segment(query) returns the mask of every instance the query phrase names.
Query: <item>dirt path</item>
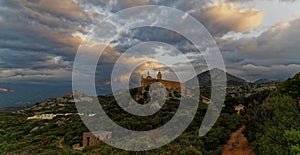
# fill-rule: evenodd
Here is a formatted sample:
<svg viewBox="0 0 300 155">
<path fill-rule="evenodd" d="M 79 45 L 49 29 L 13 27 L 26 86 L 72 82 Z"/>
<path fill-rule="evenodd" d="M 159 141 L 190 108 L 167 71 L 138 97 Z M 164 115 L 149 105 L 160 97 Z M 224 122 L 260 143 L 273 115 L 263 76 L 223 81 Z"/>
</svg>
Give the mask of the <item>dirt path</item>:
<svg viewBox="0 0 300 155">
<path fill-rule="evenodd" d="M 58 145 L 59 143 L 59 148 L 63 149 L 63 147 L 62 143 L 64 139 L 64 136 L 63 138 L 59 140 Z"/>
<path fill-rule="evenodd" d="M 242 127 L 236 131 L 232 133 L 230 138 L 226 144 L 222 146 L 223 154 L 224 155 L 255 155 L 251 147 L 251 146 L 242 132 L 245 128 L 245 126 Z"/>
</svg>

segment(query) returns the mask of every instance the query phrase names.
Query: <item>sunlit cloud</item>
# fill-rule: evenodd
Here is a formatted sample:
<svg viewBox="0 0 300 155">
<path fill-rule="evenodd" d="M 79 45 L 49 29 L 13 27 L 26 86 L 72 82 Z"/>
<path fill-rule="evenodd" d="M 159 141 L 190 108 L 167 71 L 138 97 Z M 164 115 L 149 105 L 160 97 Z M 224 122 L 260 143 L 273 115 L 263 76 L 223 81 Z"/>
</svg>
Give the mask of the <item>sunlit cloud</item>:
<svg viewBox="0 0 300 155">
<path fill-rule="evenodd" d="M 0 91 L 3 92 L 8 92 L 9 90 L 5 88 L 0 88 Z"/>
<path fill-rule="evenodd" d="M 160 69 L 165 68 L 165 66 L 157 62 L 157 60 L 153 58 L 143 57 L 138 57 L 133 56 L 129 57 L 126 57 L 126 59 L 121 59 L 121 61 L 119 61 L 118 60 L 117 65 L 121 65 L 129 69 L 131 68 L 135 68 L 134 72 L 133 74 L 134 74 L 139 77 L 147 74 L 148 70 L 150 69 L 154 70 L 153 69 L 157 70 Z M 115 79 L 114 80 L 114 81 L 118 81 L 124 84 L 125 83 L 129 81 L 132 74 L 133 73 L 125 73 Z M 139 64 L 141 65 L 138 65 Z"/>
<path fill-rule="evenodd" d="M 249 32 L 251 28 L 255 28 L 261 25 L 263 18 L 264 14 L 263 12 L 253 8 L 243 8 L 234 4 L 235 3 L 228 3 L 222 2 L 220 3 L 216 3 L 207 8 L 200 16 L 206 20 L 208 23 L 209 21 L 209 26 L 211 26 L 217 29 L 221 29 L 230 31 L 243 32 Z"/>
<path fill-rule="evenodd" d="M 10 92 L 14 93 L 15 91 L 14 90 L 10 90 L 6 88 L 0 88 L 0 92 Z"/>
</svg>

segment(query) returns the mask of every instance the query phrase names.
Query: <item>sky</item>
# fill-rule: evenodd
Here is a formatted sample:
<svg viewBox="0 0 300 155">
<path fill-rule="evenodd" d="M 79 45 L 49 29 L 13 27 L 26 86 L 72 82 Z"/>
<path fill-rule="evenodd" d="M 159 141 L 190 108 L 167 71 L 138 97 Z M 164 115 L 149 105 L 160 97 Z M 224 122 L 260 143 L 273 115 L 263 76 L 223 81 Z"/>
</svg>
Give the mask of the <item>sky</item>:
<svg viewBox="0 0 300 155">
<path fill-rule="evenodd" d="M 109 37 L 112 31 L 117 31 L 135 22 L 128 18 L 124 25 L 115 25 L 111 23 L 100 25 L 96 23 L 117 12 L 127 8 L 144 5 L 162 5 L 178 9 L 187 13 L 202 23 L 217 43 L 223 57 L 227 72 L 252 82 L 263 78 L 275 80 L 284 80 L 300 72 L 300 30 L 300 1 L 284 0 L 201 0 L 100 0 L 0 0 L 0 106 L 15 106 L 16 101 L 20 104 L 35 102 L 44 98 L 60 96 L 71 91 L 73 62 L 77 52 L 82 42 L 91 42 L 91 32 L 96 25 L 101 31 L 96 38 L 98 48 L 107 45 L 100 42 L 102 38 Z M 196 72 L 200 73 L 207 68 L 201 54 L 197 54 L 195 47 L 185 38 L 179 34 L 165 29 L 152 27 L 143 27 L 120 33 L 114 39 L 106 48 L 100 59 L 96 74 L 96 86 L 99 94 L 107 94 L 110 90 L 111 78 L 110 74 L 118 58 L 127 50 L 132 50 L 132 54 L 121 63 L 125 66 L 129 66 L 133 63 L 148 61 L 150 62 L 142 65 L 136 70 L 135 75 L 125 75 L 116 80 L 127 81 L 133 76 L 145 75 L 150 68 L 152 77 L 159 70 L 163 70 L 163 76 L 172 80 L 174 73 L 163 65 L 157 62 L 156 58 L 164 58 L 169 61 L 185 74 L 187 63 L 180 62 L 181 56 L 176 54 L 176 59 L 170 59 L 164 54 L 173 51 L 168 55 L 174 57 L 177 49 L 188 55 L 197 65 Z M 167 14 L 168 20 L 161 20 L 157 17 L 149 15 L 146 20 L 163 23 L 177 20 L 171 14 Z M 130 48 L 147 41 L 160 42 L 166 44 L 135 48 Z M 94 53 L 86 52 L 92 58 Z M 170 48 L 167 44 L 175 48 Z"/>
</svg>

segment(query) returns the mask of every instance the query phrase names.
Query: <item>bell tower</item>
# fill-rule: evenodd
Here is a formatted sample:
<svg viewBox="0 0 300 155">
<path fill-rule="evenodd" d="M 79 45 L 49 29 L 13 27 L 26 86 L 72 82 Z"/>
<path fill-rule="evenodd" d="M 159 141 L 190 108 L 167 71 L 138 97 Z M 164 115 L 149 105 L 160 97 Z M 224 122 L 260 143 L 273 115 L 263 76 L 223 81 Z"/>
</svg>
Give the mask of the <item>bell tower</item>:
<svg viewBox="0 0 300 155">
<path fill-rule="evenodd" d="M 157 79 L 159 80 L 162 80 L 162 75 L 160 71 L 160 69 L 157 75 Z"/>
</svg>

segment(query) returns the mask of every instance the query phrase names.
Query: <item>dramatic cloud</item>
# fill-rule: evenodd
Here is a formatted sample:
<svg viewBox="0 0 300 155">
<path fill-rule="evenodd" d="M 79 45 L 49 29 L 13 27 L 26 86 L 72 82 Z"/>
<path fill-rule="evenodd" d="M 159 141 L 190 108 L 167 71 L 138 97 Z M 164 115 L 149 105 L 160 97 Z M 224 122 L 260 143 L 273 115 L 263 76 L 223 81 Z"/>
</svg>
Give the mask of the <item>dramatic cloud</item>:
<svg viewBox="0 0 300 155">
<path fill-rule="evenodd" d="M 119 56 L 121 56 L 122 53 L 115 48 L 110 44 L 107 45 L 102 43 L 98 43 L 94 41 L 87 40 L 83 42 L 82 43 L 78 50 L 80 53 L 84 53 L 85 57 L 84 60 L 85 58 L 88 62 L 85 63 L 88 64 L 92 61 L 98 61 L 94 59 L 99 56 L 99 55 L 102 50 L 102 54 L 100 57 L 100 63 L 112 64 L 115 63 Z"/>
<path fill-rule="evenodd" d="M 48 14 L 58 18 L 65 18 L 65 19 L 77 21 L 78 20 L 84 20 L 84 21 L 89 19 L 88 15 L 84 12 L 83 8 L 79 5 L 78 5 L 76 1 L 70 0 L 63 1 L 59 0 L 50 0 L 52 1 L 44 0 L 38 0 L 34 1 L 26 0 L 11 0 L 6 2 L 7 5 L 13 8 L 16 8 L 21 9 L 26 13 L 30 13 L 29 10 L 33 11 L 34 12 L 30 12 L 33 13 L 35 12 L 43 15 Z M 38 14 L 35 15 L 38 16 Z"/>
<path fill-rule="evenodd" d="M 72 62 L 78 47 L 82 40 L 81 35 L 87 34 L 86 26 L 88 26 L 91 21 L 89 15 L 77 2 L 72 0 L 68 1 L 64 1 L 54 0 L 55 1 L 39 0 L 34 1 L 28 0 L 13 0 L 9 1 L 1 1 L 0 4 L 0 34 L 1 32 L 0 39 L 0 78 L 2 82 L 16 82 L 20 81 L 25 82 L 39 82 L 50 83 L 54 81 L 58 81 L 62 84 L 65 81 L 71 81 Z"/>
<path fill-rule="evenodd" d="M 74 55 L 77 48 L 81 41 L 81 38 L 75 34 L 78 33 L 86 33 L 87 31 L 84 27 L 91 21 L 87 13 L 74 1 L 49 1 L 45 0 L 31 1 L 24 0 L 20 1 L 13 0 L 11 1 L 7 1 L 1 2 L 3 7 L 0 7 L 0 11 L 1 15 L 5 21 L 0 27 L 1 34 L 0 39 L 1 40 L 0 49 L 8 49 L 22 51 L 52 52 L 52 53 L 61 54 Z M 59 3 L 64 3 L 60 5 L 56 5 Z"/>
<path fill-rule="evenodd" d="M 158 63 L 156 59 L 151 58 L 147 57 L 141 57 L 129 56 L 125 58 L 118 62 L 118 65 L 125 66 L 129 69 L 127 71 L 131 68 L 133 68 L 138 64 L 142 64 L 136 67 L 138 68 L 135 69 L 133 74 L 136 74 L 136 77 L 140 78 L 141 75 L 146 75 L 149 68 L 154 69 L 160 69 L 165 68 L 165 66 L 161 64 Z M 128 82 L 130 80 L 131 74 L 132 73 L 126 73 L 122 74 L 122 76 L 118 77 L 115 79 L 112 80 L 117 81 L 118 81 L 122 83 Z"/>
<path fill-rule="evenodd" d="M 252 28 L 259 27 L 262 22 L 263 16 L 263 12 L 255 9 L 253 8 L 243 8 L 234 4 L 235 3 L 228 3 L 220 2 L 222 3 L 217 3 L 213 4 L 202 11 L 198 13 L 196 13 L 196 17 L 198 17 L 211 32 L 215 34 L 222 33 L 222 34 L 226 33 L 230 31 L 241 32 L 248 32 Z"/>
<path fill-rule="evenodd" d="M 284 79 L 291 76 L 299 71 L 300 59 L 299 51 L 300 47 L 299 41 L 300 31 L 300 18 L 291 19 L 291 14 L 297 11 L 297 6 L 288 14 L 280 15 L 280 23 L 274 25 L 277 15 L 272 13 L 278 11 L 271 7 L 261 6 L 256 1 L 252 1 L 255 5 L 237 0 L 226 0 L 222 2 L 213 2 L 206 0 L 85 0 L 10 0 L 0 1 L 0 81 L 15 83 L 38 83 L 57 84 L 64 88 L 67 84 L 70 88 L 73 61 L 79 46 L 85 47 L 85 57 L 90 58 L 82 64 L 82 68 L 88 68 L 89 63 L 97 58 L 98 51 L 104 48 L 105 44 L 90 42 L 86 48 L 82 41 L 87 41 L 89 30 L 95 26 L 95 19 L 107 17 L 120 10 L 131 7 L 143 5 L 161 5 L 176 8 L 187 12 L 186 16 L 190 14 L 200 21 L 216 39 L 220 47 L 229 72 L 249 80 L 255 80 L 259 78 Z M 120 35 L 107 46 L 100 59 L 96 74 L 96 86 L 107 94 L 110 84 L 111 72 L 117 60 L 125 51 L 142 42 L 151 41 L 163 42 L 172 46 L 185 53 L 196 67 L 198 73 L 207 67 L 201 55 L 194 55 L 198 51 L 194 48 L 201 46 L 204 52 L 207 46 L 193 45 L 185 38 L 178 33 L 160 28 L 150 27 L 144 27 L 124 32 Z M 188 65 L 173 53 L 167 53 L 168 49 L 162 49 L 155 45 L 150 48 L 142 48 L 122 62 L 122 66 L 129 67 L 133 64 L 148 61 L 135 70 L 135 75 L 139 78 L 147 73 L 148 68 L 152 68 L 156 72 L 159 67 L 164 71 L 164 77 L 168 77 L 170 70 L 158 63 L 154 56 L 159 53 L 165 53 L 159 57 L 171 62 L 183 73 L 188 69 Z M 99 25 L 101 31 L 100 38 L 110 38 L 113 31 L 119 32 L 125 27 L 136 22 L 130 17 L 118 21 L 120 25 L 108 25 Z M 162 23 L 168 23 L 174 21 L 179 22 L 185 18 L 175 20 L 174 15 L 163 12 L 158 12 L 159 16 L 147 16 L 144 20 Z M 125 82 L 130 79 L 132 75 L 126 73 L 117 80 Z M 192 32 L 197 30 L 191 29 L 187 23 L 184 30 Z M 80 76 L 91 76 L 84 73 Z M 9 88 L 16 89 L 10 86 L 2 85 Z M 280 5 L 279 1 L 276 6 Z"/>
</svg>

